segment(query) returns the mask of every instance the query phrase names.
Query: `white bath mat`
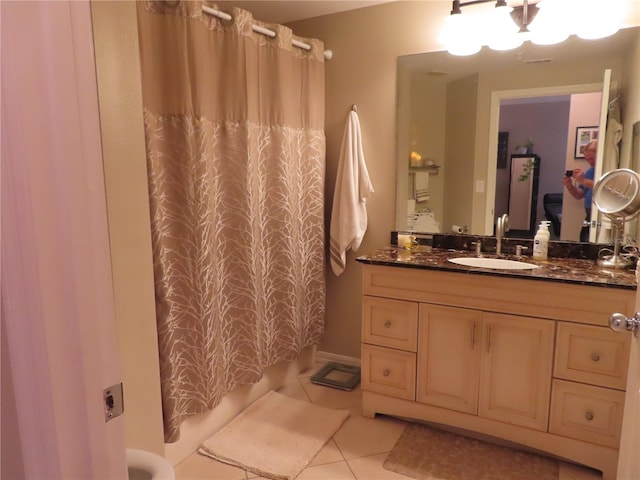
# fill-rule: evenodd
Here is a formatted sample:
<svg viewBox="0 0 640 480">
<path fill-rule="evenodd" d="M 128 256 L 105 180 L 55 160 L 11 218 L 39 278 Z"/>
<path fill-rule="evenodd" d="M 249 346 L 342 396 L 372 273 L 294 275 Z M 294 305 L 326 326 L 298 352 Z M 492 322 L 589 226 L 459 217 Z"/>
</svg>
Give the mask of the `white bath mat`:
<svg viewBox="0 0 640 480">
<path fill-rule="evenodd" d="M 349 410 L 335 410 L 321 407 L 271 391 L 249 406 L 238 416 L 208 440 L 203 443 L 198 452 L 222 462 L 242 468 L 267 478 L 289 480 L 298 476 L 339 428 L 349 415 Z"/>
</svg>

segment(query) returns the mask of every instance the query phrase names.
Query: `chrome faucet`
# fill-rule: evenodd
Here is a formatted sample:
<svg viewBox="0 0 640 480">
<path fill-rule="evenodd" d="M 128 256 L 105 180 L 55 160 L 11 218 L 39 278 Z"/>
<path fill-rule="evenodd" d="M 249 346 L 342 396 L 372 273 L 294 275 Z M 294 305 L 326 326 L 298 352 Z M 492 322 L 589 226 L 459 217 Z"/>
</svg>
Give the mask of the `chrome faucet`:
<svg viewBox="0 0 640 480">
<path fill-rule="evenodd" d="M 498 218 L 496 226 L 496 255 L 502 255 L 502 240 L 505 233 L 509 231 L 508 219 L 508 215 L 506 213 Z"/>
</svg>

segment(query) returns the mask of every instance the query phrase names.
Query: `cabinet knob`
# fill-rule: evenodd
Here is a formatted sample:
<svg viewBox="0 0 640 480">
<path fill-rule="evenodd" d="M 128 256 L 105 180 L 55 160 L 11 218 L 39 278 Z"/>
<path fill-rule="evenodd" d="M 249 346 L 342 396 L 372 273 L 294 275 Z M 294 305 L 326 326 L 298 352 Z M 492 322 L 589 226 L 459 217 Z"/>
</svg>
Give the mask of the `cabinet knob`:
<svg viewBox="0 0 640 480">
<path fill-rule="evenodd" d="M 593 420 L 594 416 L 594 415 L 591 411 L 587 411 L 585 414 L 585 418 L 589 421 Z"/>
<path fill-rule="evenodd" d="M 600 360 L 600 356 L 599 353 L 595 352 L 593 354 L 592 352 L 591 359 L 592 361 L 597 362 Z"/>
<path fill-rule="evenodd" d="M 383 376 L 388 377 L 390 374 L 391 373 L 389 369 L 384 369 L 382 373 L 383 373 Z"/>
<path fill-rule="evenodd" d="M 391 322 L 392 321 L 388 320 L 384 322 L 384 327 L 386 328 L 390 328 L 391 326 Z"/>
</svg>

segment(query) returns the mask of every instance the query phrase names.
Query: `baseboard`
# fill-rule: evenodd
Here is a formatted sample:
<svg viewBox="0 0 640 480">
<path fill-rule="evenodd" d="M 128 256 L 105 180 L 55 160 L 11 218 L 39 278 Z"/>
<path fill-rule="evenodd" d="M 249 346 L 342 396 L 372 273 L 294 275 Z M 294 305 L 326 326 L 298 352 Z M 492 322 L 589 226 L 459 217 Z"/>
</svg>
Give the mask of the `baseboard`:
<svg viewBox="0 0 640 480">
<path fill-rule="evenodd" d="M 329 362 L 335 362 L 350 365 L 361 366 L 361 359 L 359 358 L 341 355 L 328 352 L 321 351 L 317 351 L 315 358 L 316 362 L 324 363 Z"/>
</svg>

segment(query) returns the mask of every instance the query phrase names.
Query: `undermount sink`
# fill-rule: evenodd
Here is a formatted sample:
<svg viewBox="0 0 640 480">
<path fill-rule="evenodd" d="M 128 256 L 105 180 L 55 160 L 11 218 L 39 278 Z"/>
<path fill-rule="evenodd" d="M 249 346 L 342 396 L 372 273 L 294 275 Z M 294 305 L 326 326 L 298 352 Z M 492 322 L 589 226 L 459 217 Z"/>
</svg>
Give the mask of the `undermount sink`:
<svg viewBox="0 0 640 480">
<path fill-rule="evenodd" d="M 459 257 L 448 259 L 448 261 L 456 264 L 473 267 L 508 270 L 522 270 L 539 268 L 537 265 L 529 263 L 518 261 L 503 259 L 476 257 Z"/>
</svg>

